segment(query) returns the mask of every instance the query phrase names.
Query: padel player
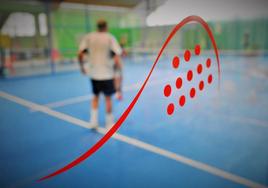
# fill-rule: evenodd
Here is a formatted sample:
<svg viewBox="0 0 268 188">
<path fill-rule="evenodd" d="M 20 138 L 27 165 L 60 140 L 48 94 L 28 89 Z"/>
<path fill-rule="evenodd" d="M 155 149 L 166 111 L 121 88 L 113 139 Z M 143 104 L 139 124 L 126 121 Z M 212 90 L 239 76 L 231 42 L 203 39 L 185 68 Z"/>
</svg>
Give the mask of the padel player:
<svg viewBox="0 0 268 188">
<path fill-rule="evenodd" d="M 98 125 L 98 113 L 99 97 L 100 93 L 103 93 L 105 97 L 106 109 L 106 127 L 108 128 L 114 124 L 114 119 L 112 113 L 112 103 L 111 96 L 115 93 L 114 78 L 115 75 L 114 70 L 114 64 L 118 67 L 122 67 L 120 57 L 122 50 L 120 46 L 114 36 L 108 32 L 107 22 L 103 20 L 99 20 L 97 23 L 97 31 L 89 33 L 83 38 L 79 46 L 79 52 L 78 57 L 82 74 L 83 73 L 89 75 L 92 85 L 92 91 L 94 95 L 91 102 L 90 122 L 89 125 L 96 128 Z M 88 52 L 88 64 L 87 62 L 88 69 L 86 69 L 84 65 L 83 56 Z M 111 52 L 113 52 L 113 57 L 111 56 Z"/>
</svg>

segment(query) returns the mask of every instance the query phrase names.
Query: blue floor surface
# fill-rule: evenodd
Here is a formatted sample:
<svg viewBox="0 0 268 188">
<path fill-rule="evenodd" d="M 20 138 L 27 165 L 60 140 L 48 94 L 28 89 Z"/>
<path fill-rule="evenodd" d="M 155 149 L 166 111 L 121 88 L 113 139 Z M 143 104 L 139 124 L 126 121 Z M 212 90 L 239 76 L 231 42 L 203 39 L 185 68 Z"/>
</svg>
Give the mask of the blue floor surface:
<svg viewBox="0 0 268 188">
<path fill-rule="evenodd" d="M 175 89 L 175 80 L 179 75 L 185 78 L 188 69 L 195 69 L 197 63 L 203 63 L 207 57 L 199 59 L 193 59 L 192 63 L 182 66 L 177 70 L 171 69 L 171 59 L 164 59 L 160 61 L 148 84 L 136 105 L 118 132 L 126 136 L 137 139 L 164 149 L 242 177 L 268 187 L 268 64 L 268 59 L 264 57 L 231 57 L 221 57 L 221 85 L 218 91 L 217 69 L 215 62 L 211 68 L 199 76 L 194 73 L 194 79 L 190 82 L 185 82 L 180 90 Z M 40 112 L 33 112 L 28 108 L 0 97 L 0 180 L 0 187 L 94 187 L 192 187 L 239 188 L 245 186 L 184 164 L 111 138 L 98 152 L 81 164 L 63 174 L 42 182 L 35 182 L 39 178 L 48 174 L 70 162 L 88 149 L 103 136 L 99 133 L 72 124 Z M 90 94 L 90 84 L 87 78 L 77 72 L 68 73 L 28 78 L 19 78 L 0 81 L 0 90 L 35 103 L 43 105 Z M 124 88 L 131 87 L 124 92 L 124 100 L 120 103 L 113 98 L 115 118 L 119 117 L 134 97 L 138 90 L 134 85 L 143 82 L 153 62 L 145 64 L 126 63 L 124 70 Z M 89 99 L 72 104 L 65 105 L 52 109 L 85 121 L 89 120 Z M 197 87 L 200 80 L 206 80 L 208 73 L 213 73 L 213 82 L 209 86 L 206 81 L 204 91 L 197 90 L 195 99 L 189 99 L 187 91 L 192 87 Z M 100 127 L 105 125 L 105 109 L 103 99 L 100 104 Z M 172 85 L 172 96 L 167 98 L 163 94 L 163 88 L 168 83 Z M 166 107 L 171 102 L 175 103 L 175 110 L 172 116 L 167 116 Z M 181 94 L 186 94 L 186 103 L 183 108 L 178 106 L 178 99 Z"/>
</svg>

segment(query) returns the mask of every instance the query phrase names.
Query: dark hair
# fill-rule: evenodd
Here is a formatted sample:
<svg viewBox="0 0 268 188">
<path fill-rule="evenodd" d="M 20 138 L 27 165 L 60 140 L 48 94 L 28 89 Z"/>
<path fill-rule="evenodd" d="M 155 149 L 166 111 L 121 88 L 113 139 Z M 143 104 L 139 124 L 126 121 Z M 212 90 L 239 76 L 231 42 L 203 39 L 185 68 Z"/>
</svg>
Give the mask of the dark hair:
<svg viewBox="0 0 268 188">
<path fill-rule="evenodd" d="M 107 22 L 104 20 L 99 20 L 97 23 L 97 28 L 99 31 L 103 31 L 107 29 Z"/>
</svg>

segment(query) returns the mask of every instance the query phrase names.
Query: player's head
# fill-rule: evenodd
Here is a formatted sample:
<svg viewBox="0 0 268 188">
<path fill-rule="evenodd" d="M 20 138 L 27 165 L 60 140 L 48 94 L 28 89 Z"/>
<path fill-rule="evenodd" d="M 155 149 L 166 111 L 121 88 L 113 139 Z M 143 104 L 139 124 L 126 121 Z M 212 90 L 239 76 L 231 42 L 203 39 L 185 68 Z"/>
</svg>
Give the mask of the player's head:
<svg viewBox="0 0 268 188">
<path fill-rule="evenodd" d="M 101 32 L 103 32 L 107 31 L 108 27 L 108 25 L 106 21 L 104 20 L 98 20 L 97 23 L 97 30 Z"/>
</svg>

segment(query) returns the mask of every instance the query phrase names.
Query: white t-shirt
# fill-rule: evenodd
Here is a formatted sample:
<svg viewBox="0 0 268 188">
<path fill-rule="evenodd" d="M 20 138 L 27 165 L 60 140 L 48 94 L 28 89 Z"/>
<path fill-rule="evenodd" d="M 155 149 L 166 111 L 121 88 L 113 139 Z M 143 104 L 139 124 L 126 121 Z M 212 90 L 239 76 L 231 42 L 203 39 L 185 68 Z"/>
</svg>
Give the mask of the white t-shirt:
<svg viewBox="0 0 268 188">
<path fill-rule="evenodd" d="M 114 77 L 114 67 L 113 69 L 114 62 L 112 58 L 110 56 L 110 51 L 112 50 L 115 54 L 120 55 L 122 52 L 122 50 L 115 38 L 114 36 L 107 32 L 93 32 L 88 34 L 82 39 L 82 40 L 79 46 L 79 51 L 83 51 L 83 50 L 87 49 L 89 53 L 88 64 L 89 68 L 88 66 L 89 75 L 92 79 L 97 80 L 104 80 L 113 79 Z"/>
</svg>

